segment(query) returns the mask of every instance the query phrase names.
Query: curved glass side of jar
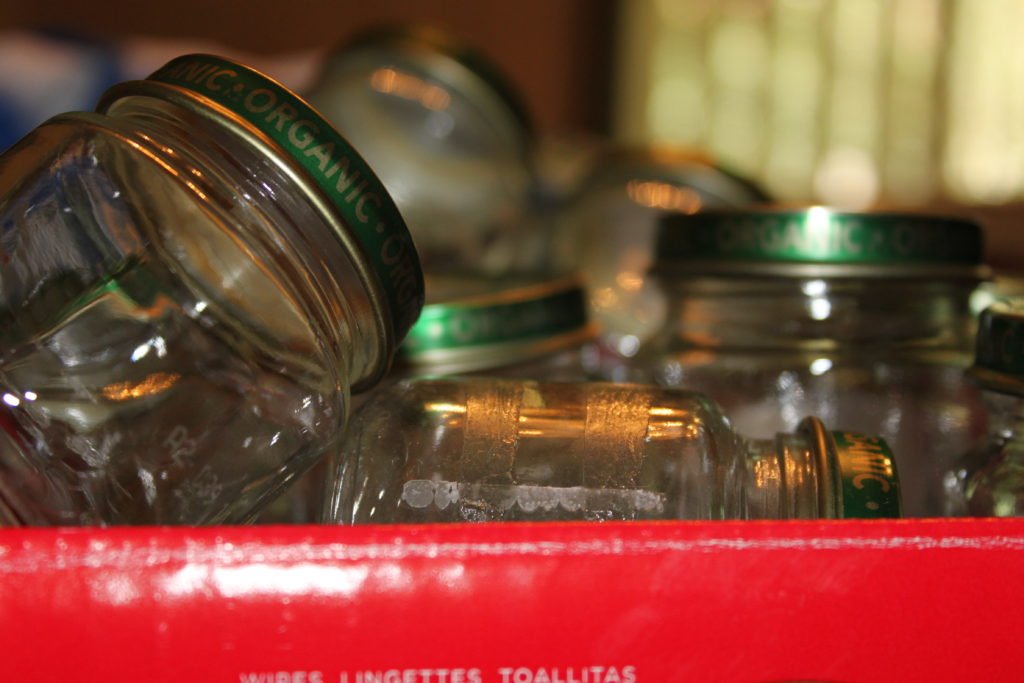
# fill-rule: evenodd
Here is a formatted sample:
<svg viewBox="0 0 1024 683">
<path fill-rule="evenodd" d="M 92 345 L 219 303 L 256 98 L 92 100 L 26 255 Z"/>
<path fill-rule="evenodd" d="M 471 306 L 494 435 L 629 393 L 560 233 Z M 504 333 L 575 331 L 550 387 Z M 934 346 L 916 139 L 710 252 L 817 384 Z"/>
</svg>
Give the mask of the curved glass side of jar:
<svg viewBox="0 0 1024 683">
<path fill-rule="evenodd" d="M 886 447 L 875 440 L 853 440 L 840 449 L 816 419 L 807 420 L 797 433 L 777 435 L 774 439 L 753 442 L 734 433 L 717 406 L 701 395 L 640 385 L 593 383 L 557 383 L 477 378 L 405 381 L 376 395 L 360 409 L 341 449 L 324 513 L 325 522 L 350 523 L 583 520 L 816 518 L 855 515 L 857 492 L 847 493 L 840 472 L 859 472 L 861 488 L 877 487 L 882 499 L 865 501 L 859 512 L 873 515 L 898 509 L 898 489 Z"/>
<path fill-rule="evenodd" d="M 457 366 L 412 366 L 398 361 L 389 377 L 373 390 L 353 396 L 352 411 L 358 411 L 364 403 L 374 399 L 376 394 L 388 392 L 403 379 L 437 377 L 456 373 L 465 377 L 489 377 L 509 379 L 539 379 L 558 382 L 582 381 L 595 378 L 591 368 L 595 365 L 590 358 L 596 351 L 596 342 L 578 340 L 570 343 L 569 349 L 562 343 L 554 350 L 525 359 L 518 359 L 511 362 L 504 355 L 496 354 L 486 366 L 470 370 L 461 369 Z M 319 522 L 323 501 L 325 484 L 330 482 L 330 466 L 327 459 L 318 462 L 291 487 L 271 503 L 254 522 L 263 524 L 278 523 L 284 524 Z"/>
<path fill-rule="evenodd" d="M 593 352 L 594 327 L 588 324 L 583 294 L 576 280 L 571 278 L 518 281 L 516 286 L 499 286 L 494 280 L 463 274 L 459 276 L 436 276 L 432 279 L 433 289 L 444 294 L 452 290 L 474 294 L 458 299 L 428 304 L 418 322 L 414 325 L 391 373 L 377 388 L 353 398 L 354 409 L 402 379 L 454 375 L 573 381 L 588 380 L 588 354 Z M 328 468 L 321 461 L 258 517 L 256 523 L 295 523 L 312 522 L 319 519 Z"/>
<path fill-rule="evenodd" d="M 456 365 L 447 366 L 443 365 L 432 366 L 412 365 L 400 360 L 396 362 L 394 370 L 388 381 L 392 383 L 405 379 L 453 376 L 467 376 L 530 379 L 544 379 L 550 381 L 581 381 L 597 378 L 593 369 L 594 365 L 595 343 L 590 337 L 581 336 L 562 344 L 528 357 L 506 358 L 497 353 L 489 362 L 466 368 Z"/>
<path fill-rule="evenodd" d="M 379 43 L 365 42 L 332 55 L 307 97 L 341 133 L 359 142 L 359 149 L 393 196 L 413 234 L 425 267 L 464 267 L 499 273 L 524 261 L 524 252 L 534 252 L 528 210 L 534 180 L 529 155 L 530 134 L 499 92 L 460 61 L 434 45 L 385 40 Z"/>
<path fill-rule="evenodd" d="M 945 482 L 954 513 L 981 516 L 1013 516 L 1024 515 L 1024 409 L 1024 297 L 1011 297 L 995 302 L 981 313 L 978 326 L 974 362 L 969 372 L 970 378 L 982 389 L 990 414 L 988 432 L 947 474 Z"/>
<path fill-rule="evenodd" d="M 949 514 L 977 516 L 1024 516 L 1024 397 L 993 391 L 983 391 L 989 418 L 987 434 L 946 473 L 945 483 L 949 505 Z"/>
<path fill-rule="evenodd" d="M 350 257 L 308 199 L 279 166 L 230 130 L 168 100 L 125 96 L 106 113 L 63 115 L 39 127 L 0 159 L 0 222 L 4 226 L 0 262 L 0 389 L 5 435 L 0 451 L 0 496 L 23 524 L 205 523 L 242 521 L 337 441 L 346 419 L 350 384 L 379 361 L 374 312 Z"/>
<path fill-rule="evenodd" d="M 722 171 L 704 157 L 676 149 L 656 148 L 635 150 L 612 149 L 595 159 L 593 170 L 554 219 L 554 242 L 550 258 L 555 270 L 579 272 L 585 278 L 592 318 L 601 326 L 600 372 L 609 379 L 622 380 L 626 376 L 622 366 L 663 323 L 667 307 L 664 294 L 647 272 L 654 259 L 656 238 L 660 221 L 668 212 L 689 214 L 716 208 L 740 207 L 767 201 L 767 196 L 748 183 Z"/>
<path fill-rule="evenodd" d="M 538 379 L 563 382 L 572 381 L 581 381 L 592 378 L 588 370 L 587 355 L 593 342 L 584 339 L 578 341 L 570 348 L 560 350 L 535 358 L 510 364 L 476 371 L 464 374 L 505 378 Z"/>
<path fill-rule="evenodd" d="M 942 481 L 945 470 L 984 431 L 986 414 L 977 389 L 962 375 L 970 362 L 971 318 L 967 304 L 974 282 L 915 279 L 883 279 L 716 276 L 689 276 L 667 272 L 660 274 L 672 302 L 665 327 L 643 347 L 628 368 L 632 379 L 698 391 L 715 397 L 739 432 L 760 438 L 792 429 L 809 413 L 857 431 L 881 434 L 894 448 L 902 481 L 904 513 L 909 516 L 941 515 L 947 510 Z"/>
</svg>

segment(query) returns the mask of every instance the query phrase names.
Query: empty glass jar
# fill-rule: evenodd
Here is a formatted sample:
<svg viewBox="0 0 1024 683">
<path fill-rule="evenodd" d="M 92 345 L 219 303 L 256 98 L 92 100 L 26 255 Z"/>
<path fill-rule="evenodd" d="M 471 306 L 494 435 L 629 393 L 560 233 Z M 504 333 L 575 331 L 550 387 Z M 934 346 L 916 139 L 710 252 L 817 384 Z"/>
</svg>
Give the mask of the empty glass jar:
<svg viewBox="0 0 1024 683">
<path fill-rule="evenodd" d="M 977 516 L 1019 516 L 1024 514 L 1024 299 L 1017 298 L 995 303 L 982 313 L 978 331 L 975 362 L 969 373 L 982 389 L 985 402 L 989 410 L 988 432 L 978 445 L 967 454 L 947 475 L 946 482 L 950 499 L 956 503 L 952 512 Z"/>
<path fill-rule="evenodd" d="M 662 223 L 654 272 L 671 300 L 666 325 L 634 358 L 635 378 L 705 392 L 721 404 L 738 430 L 757 438 L 793 429 L 807 413 L 864 433 L 878 433 L 890 442 L 898 456 L 905 516 L 941 515 L 947 511 L 942 478 L 952 463 L 984 429 L 986 415 L 976 390 L 962 375 L 970 360 L 971 326 L 968 298 L 983 275 L 981 230 L 970 222 L 931 216 L 838 213 L 818 206 L 804 211 L 715 213 L 670 216 Z"/>
<path fill-rule="evenodd" d="M 348 417 L 350 388 L 366 389 L 386 374 L 394 348 L 419 314 L 423 298 L 422 276 L 411 238 L 384 188 L 346 141 L 300 99 L 270 79 L 239 64 L 212 56 L 198 55 L 177 58 L 144 81 L 122 84 L 107 92 L 95 113 L 64 114 L 44 123 L 0 158 L 0 495 L 9 522 L 44 524 L 241 522 L 337 442 Z"/>
<path fill-rule="evenodd" d="M 665 312 L 664 296 L 646 274 L 653 260 L 658 221 L 667 213 L 692 213 L 717 208 L 739 207 L 767 201 L 767 197 L 758 187 L 715 166 L 707 158 L 678 148 L 612 148 L 594 159 L 592 171 L 558 214 L 551 258 L 555 270 L 581 273 L 586 285 L 592 318 L 601 328 L 602 371 L 611 379 L 623 379 L 627 374 L 620 360 L 634 356 L 642 343 L 661 327 Z"/>
<path fill-rule="evenodd" d="M 428 303 L 399 350 L 395 369 L 375 391 L 385 391 L 385 385 L 407 377 L 469 373 L 563 381 L 585 379 L 587 374 L 584 356 L 591 350 L 587 344 L 594 336 L 593 326 L 588 324 L 583 292 L 576 278 L 544 279 L 533 276 L 493 279 L 471 274 L 427 275 L 427 289 L 437 301 Z M 329 465 L 322 460 L 263 512 L 256 523 L 308 523 L 319 519 L 325 482 L 329 477 Z M 356 397 L 355 402 L 370 400 L 374 391 Z"/>
<path fill-rule="evenodd" d="M 457 267 L 500 273 L 535 254 L 527 212 L 533 185 L 530 124 L 519 98 L 500 73 L 479 54 L 447 35 L 424 28 L 415 27 L 366 33 L 330 56 L 307 98 L 345 135 L 354 140 L 394 198 L 415 237 L 426 269 Z"/>
<path fill-rule="evenodd" d="M 899 488 L 889 449 L 882 439 L 826 430 L 820 420 L 808 418 L 794 431 L 763 440 L 748 440 L 735 433 L 716 405 L 702 395 L 641 385 L 594 383 L 559 383 L 487 378 L 408 380 L 375 394 L 361 407 L 346 438 L 325 511 L 325 520 L 340 523 L 683 519 L 771 519 L 899 516 Z"/>
</svg>

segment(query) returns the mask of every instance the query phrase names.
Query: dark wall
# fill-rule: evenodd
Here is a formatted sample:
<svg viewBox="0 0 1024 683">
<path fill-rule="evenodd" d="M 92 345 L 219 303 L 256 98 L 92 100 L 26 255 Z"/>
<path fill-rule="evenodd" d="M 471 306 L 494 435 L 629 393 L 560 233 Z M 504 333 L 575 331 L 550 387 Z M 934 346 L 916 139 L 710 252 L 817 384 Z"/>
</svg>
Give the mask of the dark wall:
<svg viewBox="0 0 1024 683">
<path fill-rule="evenodd" d="M 109 39 L 124 35 L 213 39 L 239 49 L 258 52 L 276 52 L 331 45 L 371 25 L 387 22 L 426 22 L 445 29 L 486 53 L 520 89 L 540 131 L 582 130 L 605 133 L 608 123 L 608 103 L 615 0 L 515 0 L 509 3 L 480 0 L 290 0 L 158 0 L 128 3 L 99 0 L 41 0 L 34 2 L 15 1 L 0 9 L 0 28 L 20 26 L 64 27 Z"/>
</svg>

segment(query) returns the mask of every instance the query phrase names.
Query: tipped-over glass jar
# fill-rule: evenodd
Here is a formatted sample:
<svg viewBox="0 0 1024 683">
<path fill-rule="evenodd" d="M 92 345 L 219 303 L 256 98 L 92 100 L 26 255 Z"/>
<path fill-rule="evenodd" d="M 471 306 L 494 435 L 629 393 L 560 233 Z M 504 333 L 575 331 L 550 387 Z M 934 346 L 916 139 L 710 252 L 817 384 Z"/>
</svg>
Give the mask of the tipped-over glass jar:
<svg viewBox="0 0 1024 683">
<path fill-rule="evenodd" d="M 593 320 L 601 326 L 602 372 L 611 379 L 624 379 L 626 371 L 621 361 L 636 355 L 639 345 L 659 329 L 664 319 L 665 298 L 646 274 L 653 259 L 658 222 L 665 213 L 690 213 L 717 208 L 739 207 L 767 201 L 767 196 L 754 185 L 722 170 L 703 157 L 680 149 L 658 147 L 613 149 L 595 158 L 593 170 L 556 216 L 551 266 L 558 271 L 579 272 L 585 280 Z"/>
<path fill-rule="evenodd" d="M 146 80 L 119 85 L 106 93 L 96 113 L 69 113 L 47 121 L 0 158 L 0 496 L 9 522 L 36 524 L 197 523 L 242 521 L 338 441 L 347 418 L 350 388 L 368 388 L 387 372 L 393 350 L 417 317 L 423 302 L 422 276 L 412 241 L 385 189 L 347 143 L 305 103 L 272 80 L 241 65 L 212 56 L 196 55 L 175 59 Z"/>
<path fill-rule="evenodd" d="M 973 335 L 968 299 L 983 274 L 981 230 L 971 222 L 929 216 L 837 213 L 819 206 L 804 211 L 715 213 L 668 216 L 662 224 L 654 272 L 671 300 L 665 327 L 634 358 L 635 379 L 708 393 L 720 403 L 739 431 L 759 438 L 794 428 L 805 414 L 817 415 L 828 422 L 887 438 L 899 460 L 905 516 L 945 515 L 943 474 L 984 428 L 985 413 L 976 389 L 964 379 Z"/>
<path fill-rule="evenodd" d="M 515 265 L 529 266 L 522 261 L 535 252 L 527 215 L 533 184 L 530 123 L 518 96 L 499 71 L 479 54 L 443 33 L 421 27 L 372 31 L 357 38 L 330 56 L 306 97 L 345 135 L 354 140 L 394 198 L 415 237 L 426 270 L 454 267 L 471 268 L 487 272 L 501 272 Z"/>
<path fill-rule="evenodd" d="M 827 430 L 817 418 L 807 418 L 794 433 L 783 433 L 766 440 L 748 440 L 736 434 L 713 402 L 699 394 L 640 385 L 595 383 L 555 383 L 487 378 L 455 378 L 432 380 L 409 380 L 377 393 L 361 407 L 346 438 L 324 512 L 324 520 L 337 523 L 685 519 L 757 519 L 899 517 L 899 489 L 891 455 L 883 439 Z"/>
<path fill-rule="evenodd" d="M 975 362 L 969 373 L 982 390 L 989 413 L 988 433 L 945 477 L 950 500 L 954 502 L 953 513 L 977 516 L 1024 516 L 1024 298 L 1015 298 L 995 303 L 982 313 L 978 329 Z"/>
<path fill-rule="evenodd" d="M 544 279 L 521 277 L 496 280 L 472 275 L 427 276 L 428 289 L 436 300 L 425 305 L 423 313 L 398 351 L 408 373 L 413 376 L 476 373 L 514 377 L 566 380 L 585 379 L 584 345 L 594 337 L 594 326 L 588 323 L 584 292 L 577 278 Z"/>
<path fill-rule="evenodd" d="M 573 278 L 546 280 L 528 277 L 495 280 L 475 275 L 427 276 L 427 290 L 440 301 L 427 304 L 399 351 L 395 369 L 376 391 L 384 391 L 387 383 L 409 377 L 468 373 L 565 381 L 586 379 L 585 353 L 590 350 L 586 343 L 593 338 L 593 327 L 587 323 L 584 296 L 578 281 Z M 276 523 L 313 522 L 319 518 L 328 464 L 322 460 L 264 511 L 256 523 Z M 374 392 L 367 392 L 355 398 L 354 403 L 369 400 Z"/>
</svg>

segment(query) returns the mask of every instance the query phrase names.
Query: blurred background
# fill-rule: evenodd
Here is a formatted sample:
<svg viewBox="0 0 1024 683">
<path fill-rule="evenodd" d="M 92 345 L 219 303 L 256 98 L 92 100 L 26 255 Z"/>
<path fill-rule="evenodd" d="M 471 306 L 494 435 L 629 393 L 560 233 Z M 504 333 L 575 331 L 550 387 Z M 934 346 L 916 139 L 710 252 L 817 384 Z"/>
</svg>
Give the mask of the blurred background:
<svg viewBox="0 0 1024 683">
<path fill-rule="evenodd" d="M 1024 4 L 1016 0 L 524 0 L 511 3 L 485 3 L 462 0 L 279 3 L 262 0 L 215 2 L 134 3 L 53 1 L 7 4 L 0 9 L 0 146 L 6 147 L 54 112 L 91 108 L 104 88 L 122 79 L 143 77 L 172 56 L 189 51 L 212 51 L 239 58 L 302 91 L 331 47 L 378 24 L 423 23 L 442 28 L 485 53 L 520 91 L 542 142 L 556 150 L 592 139 L 673 143 L 705 153 L 721 165 L 756 181 L 782 202 L 820 202 L 843 208 L 930 207 L 980 218 L 988 228 L 990 262 L 1004 268 L 1024 267 L 1024 240 L 1016 236 L 1024 192 L 1024 40 Z"/>
</svg>

